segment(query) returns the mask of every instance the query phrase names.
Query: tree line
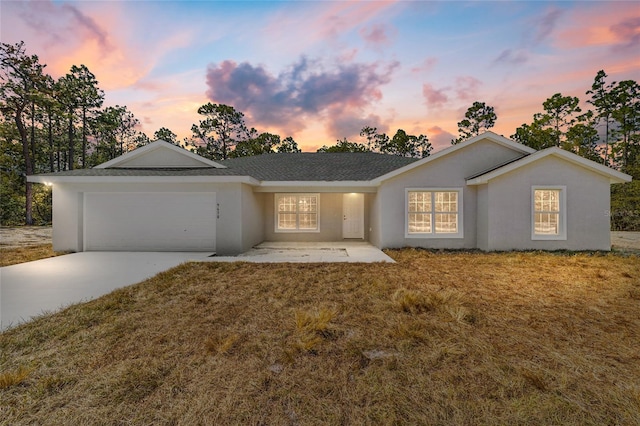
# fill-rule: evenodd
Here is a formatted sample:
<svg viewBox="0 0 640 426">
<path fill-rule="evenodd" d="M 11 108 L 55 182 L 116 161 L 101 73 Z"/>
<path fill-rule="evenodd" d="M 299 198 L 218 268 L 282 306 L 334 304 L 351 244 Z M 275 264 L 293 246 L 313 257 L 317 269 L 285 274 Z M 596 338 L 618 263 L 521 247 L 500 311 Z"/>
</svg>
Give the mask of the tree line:
<svg viewBox="0 0 640 426">
<path fill-rule="evenodd" d="M 14 44 L 0 43 L 0 224 L 7 225 L 48 223 L 51 219 L 51 192 L 46 188 L 26 182 L 26 176 L 39 173 L 64 171 L 92 167 L 153 141 L 140 128 L 140 122 L 126 106 L 103 106 L 105 94 L 95 76 L 86 65 L 72 66 L 68 73 L 56 79 L 45 72 L 46 65 L 41 63 L 37 55 L 27 54 L 24 42 Z M 154 133 L 153 140 L 160 139 L 189 148 L 208 158 L 217 159 L 274 152 L 295 152 L 300 150 L 293 138 L 288 137 L 281 140 L 280 136 L 246 128 L 242 114 L 230 106 L 207 103 L 197 110 L 204 118 L 192 127 L 192 136 L 179 142 L 175 133 L 163 126 Z"/>
<path fill-rule="evenodd" d="M 0 225 L 48 223 L 51 217 L 51 194 L 48 189 L 26 182 L 26 175 L 92 167 L 152 141 L 140 128 L 140 122 L 126 106 L 103 106 L 105 94 L 95 76 L 85 65 L 73 65 L 68 73 L 56 80 L 45 72 L 46 65 L 41 64 L 37 55 L 27 55 L 24 42 L 13 44 L 0 43 L 0 171 Z M 590 109 L 582 111 L 579 98 L 556 93 L 542 103 L 542 111 L 534 114 L 530 123 L 523 123 L 510 138 L 538 150 L 556 146 L 630 174 L 636 179 L 632 184 L 614 185 L 612 189 L 612 226 L 616 229 L 640 229 L 640 86 L 633 80 L 608 82 L 605 71 L 598 71 L 590 89 L 585 92 Z M 242 112 L 229 105 L 208 103 L 198 108 L 199 122 L 191 126 L 191 135 L 179 142 L 176 133 L 163 126 L 153 134 L 153 140 L 162 139 L 213 160 L 281 152 L 301 152 L 292 136 L 285 137 L 248 127 Z M 334 145 L 320 147 L 317 152 L 374 152 L 421 158 L 429 156 L 433 148 L 426 134 L 412 135 L 400 128 L 392 135 L 381 132 L 375 127 L 365 126 L 360 131 L 360 140 L 338 139 Z M 477 100 L 468 109 L 458 125 L 458 137 L 450 142 L 456 144 L 493 128 L 498 118 L 493 107 Z"/>
<path fill-rule="evenodd" d="M 575 153 L 581 156 L 621 171 L 632 176 L 634 180 L 630 183 L 611 185 L 611 224 L 613 230 L 640 231 L 640 85 L 635 80 L 628 80 L 607 82 L 607 73 L 601 69 L 596 75 L 590 89 L 585 92 L 588 97 L 585 102 L 592 107 L 583 111 L 578 97 L 566 96 L 560 93 L 555 94 L 543 102 L 542 111 L 534 114 L 531 123 L 525 123 L 516 129 L 512 139 L 538 150 L 555 146 Z"/>
</svg>

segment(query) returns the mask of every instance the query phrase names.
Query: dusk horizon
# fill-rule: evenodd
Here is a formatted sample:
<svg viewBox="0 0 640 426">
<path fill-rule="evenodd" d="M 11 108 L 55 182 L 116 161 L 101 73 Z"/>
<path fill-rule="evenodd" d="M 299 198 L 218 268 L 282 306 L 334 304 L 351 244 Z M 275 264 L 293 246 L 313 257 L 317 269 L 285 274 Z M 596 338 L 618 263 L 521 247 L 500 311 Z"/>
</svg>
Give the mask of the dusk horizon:
<svg viewBox="0 0 640 426">
<path fill-rule="evenodd" d="M 176 133 L 179 140 L 191 136 L 191 125 L 199 123 L 198 107 L 209 102 L 230 105 L 244 113 L 247 125 L 260 131 L 293 137 L 303 151 L 311 151 L 342 138 L 362 142 L 359 132 L 366 125 L 392 135 L 400 128 L 412 134 L 426 134 L 437 152 L 458 136 L 457 123 L 475 100 L 494 107 L 498 119 L 492 131 L 509 138 L 521 124 L 531 122 L 534 113 L 542 112 L 542 102 L 556 93 L 580 98 L 582 108 L 589 108 L 586 95 L 599 69 L 608 73 L 608 81 L 640 79 L 640 11 L 634 2 L 218 2 L 2 1 L 2 43 L 25 42 L 27 55 L 36 54 L 54 79 L 67 74 L 72 65 L 87 65 L 105 92 L 105 106 L 124 105 L 140 120 L 141 130 L 150 136 L 163 126 Z"/>
</svg>

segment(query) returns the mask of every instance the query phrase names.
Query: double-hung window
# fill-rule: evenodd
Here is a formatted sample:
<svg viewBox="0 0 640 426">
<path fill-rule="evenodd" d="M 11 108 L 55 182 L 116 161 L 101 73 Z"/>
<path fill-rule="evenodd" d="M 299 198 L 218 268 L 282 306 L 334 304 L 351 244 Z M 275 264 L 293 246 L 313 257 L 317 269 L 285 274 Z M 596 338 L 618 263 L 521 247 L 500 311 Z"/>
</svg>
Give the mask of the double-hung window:
<svg viewBox="0 0 640 426">
<path fill-rule="evenodd" d="M 457 188 L 453 189 L 406 189 L 406 229 L 405 236 L 411 238 L 462 238 L 462 189 Z"/>
<path fill-rule="evenodd" d="M 275 230 L 278 232 L 319 232 L 319 194 L 276 194 L 275 201 L 276 219 Z"/>
<path fill-rule="evenodd" d="M 532 239 L 537 240 L 566 240 L 566 207 L 565 194 L 566 190 L 564 186 L 553 186 L 551 187 L 532 187 Z"/>
</svg>

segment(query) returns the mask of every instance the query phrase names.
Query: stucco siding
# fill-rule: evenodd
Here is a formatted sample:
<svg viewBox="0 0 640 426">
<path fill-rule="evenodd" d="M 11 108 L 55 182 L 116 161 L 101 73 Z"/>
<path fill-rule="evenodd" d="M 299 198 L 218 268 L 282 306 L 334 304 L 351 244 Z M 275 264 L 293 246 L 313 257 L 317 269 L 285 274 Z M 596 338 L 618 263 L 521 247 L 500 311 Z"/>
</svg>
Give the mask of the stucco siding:
<svg viewBox="0 0 640 426">
<path fill-rule="evenodd" d="M 530 249 L 553 250 L 565 249 L 572 250 L 610 250 L 610 228 L 608 212 L 610 203 L 609 180 L 605 177 L 563 160 L 553 157 L 547 157 L 490 181 L 487 185 L 488 197 L 488 250 Z M 566 208 L 566 240 L 532 240 L 532 186 L 565 186 Z"/>
<path fill-rule="evenodd" d="M 52 242 L 54 251 L 82 251 L 82 236 L 81 232 L 82 228 L 82 194 L 72 188 L 61 185 L 54 185 L 52 188 L 53 193 L 52 210 L 53 233 Z"/>
<path fill-rule="evenodd" d="M 165 148 L 160 148 L 147 152 L 144 154 L 118 164 L 118 167 L 172 167 L 202 167 L 204 164 L 196 159 Z"/>
<path fill-rule="evenodd" d="M 380 202 L 380 196 L 377 192 L 369 195 L 369 210 L 365 210 L 365 216 L 369 218 L 369 242 L 375 246 L 380 248 L 381 246 L 380 233 L 381 235 L 380 211 L 381 209 Z"/>
<path fill-rule="evenodd" d="M 259 193 L 254 193 L 251 186 L 244 184 L 242 186 L 242 250 L 246 251 L 258 244 L 264 241 L 264 217 L 263 213 L 264 197 L 267 194 Z"/>
<path fill-rule="evenodd" d="M 490 201 L 488 198 L 488 189 L 487 185 L 482 185 L 477 187 L 477 207 L 476 211 L 477 219 L 476 223 L 477 247 L 482 250 L 488 250 L 488 206 Z"/>
<path fill-rule="evenodd" d="M 264 193 L 264 237 L 265 241 L 284 242 L 297 242 L 301 241 L 318 242 L 343 241 L 343 193 L 332 193 L 320 192 L 320 208 L 319 217 L 320 221 L 319 232 L 277 232 L 275 228 L 276 226 L 275 209 L 275 193 Z M 367 241 L 369 237 L 370 220 L 368 214 L 371 204 L 371 194 L 365 193 L 364 198 L 364 240 Z"/>
<path fill-rule="evenodd" d="M 436 248 L 477 248 L 476 231 L 477 227 L 476 206 L 477 208 L 476 187 L 466 186 L 466 178 L 495 166 L 520 157 L 523 154 L 489 141 L 480 141 L 465 148 L 431 162 L 383 182 L 378 191 L 380 202 L 380 237 L 379 246 L 384 248 L 413 247 Z M 463 234 L 462 238 L 405 238 L 406 221 L 405 194 L 406 188 L 462 188 L 462 197 L 463 213 L 462 218 Z"/>
</svg>

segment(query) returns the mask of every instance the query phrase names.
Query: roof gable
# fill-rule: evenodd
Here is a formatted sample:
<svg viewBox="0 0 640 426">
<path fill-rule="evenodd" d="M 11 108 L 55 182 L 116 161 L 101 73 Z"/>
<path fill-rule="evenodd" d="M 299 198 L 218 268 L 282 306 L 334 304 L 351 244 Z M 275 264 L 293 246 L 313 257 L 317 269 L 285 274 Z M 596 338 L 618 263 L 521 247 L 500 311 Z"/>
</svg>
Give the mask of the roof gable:
<svg viewBox="0 0 640 426">
<path fill-rule="evenodd" d="M 158 140 L 147 145 L 124 154 L 111 160 L 94 167 L 99 169 L 116 168 L 194 168 L 205 167 L 224 168 L 225 166 L 190 152 L 185 149 L 162 140 Z"/>
<path fill-rule="evenodd" d="M 579 156 L 571 152 L 555 147 L 551 147 L 522 158 L 480 175 L 472 177 L 467 180 L 467 185 L 479 185 L 488 183 L 488 181 L 518 169 L 522 167 L 547 157 L 552 156 L 559 158 L 609 178 L 610 183 L 623 183 L 631 181 L 631 176 Z"/>
<path fill-rule="evenodd" d="M 503 146 L 523 155 L 528 155 L 537 151 L 536 150 L 519 143 L 510 140 L 493 132 L 487 131 L 470 139 L 437 152 L 430 156 L 403 167 L 397 169 L 377 178 L 376 181 L 381 182 L 389 179 L 417 168 L 441 158 L 448 156 L 475 144 L 481 141 L 488 141 Z"/>
</svg>

